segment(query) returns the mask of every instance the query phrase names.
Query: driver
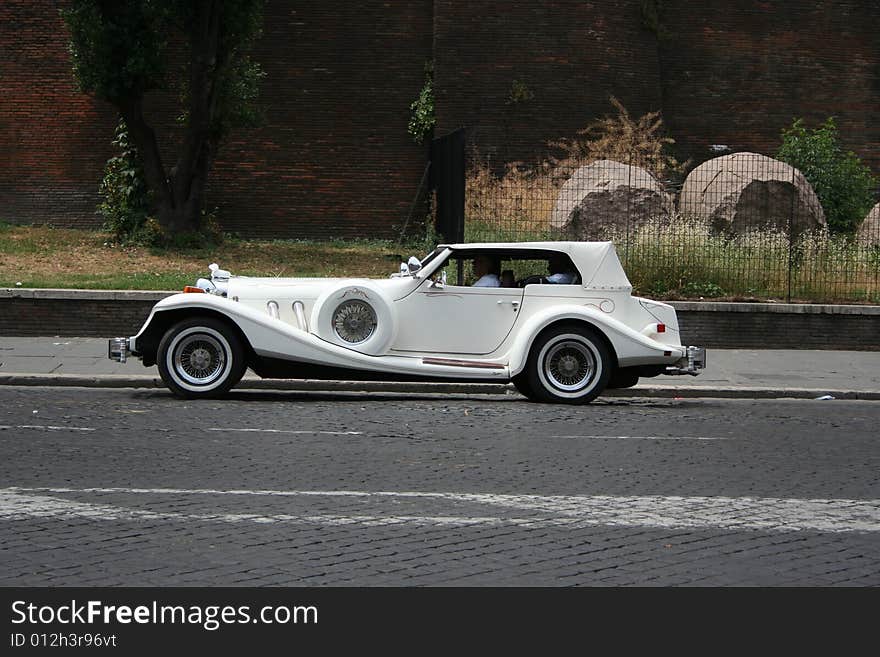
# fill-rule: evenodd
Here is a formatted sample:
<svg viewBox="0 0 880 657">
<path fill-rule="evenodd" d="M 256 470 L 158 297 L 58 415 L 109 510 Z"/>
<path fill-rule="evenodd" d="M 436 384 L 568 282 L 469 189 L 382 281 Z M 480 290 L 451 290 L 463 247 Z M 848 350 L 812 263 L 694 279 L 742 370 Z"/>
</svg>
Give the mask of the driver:
<svg viewBox="0 0 880 657">
<path fill-rule="evenodd" d="M 548 258 L 548 269 L 552 275 L 547 277 L 548 283 L 559 284 L 572 284 L 575 279 L 575 274 L 570 265 L 568 258 L 561 254 L 557 253 Z"/>
<path fill-rule="evenodd" d="M 501 287 L 500 272 L 500 262 L 497 258 L 482 254 L 475 257 L 473 262 L 474 272 L 479 279 L 472 285 L 478 287 Z"/>
</svg>

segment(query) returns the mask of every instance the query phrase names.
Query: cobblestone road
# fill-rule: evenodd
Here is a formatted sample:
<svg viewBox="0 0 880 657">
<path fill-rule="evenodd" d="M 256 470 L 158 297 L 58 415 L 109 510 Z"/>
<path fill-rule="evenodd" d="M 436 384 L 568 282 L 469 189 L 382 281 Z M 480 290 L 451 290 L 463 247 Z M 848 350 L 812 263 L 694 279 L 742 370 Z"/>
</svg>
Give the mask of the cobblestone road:
<svg viewBox="0 0 880 657">
<path fill-rule="evenodd" d="M 880 403 L 840 401 L 616 400 L 575 408 L 529 404 L 516 398 L 272 393 L 237 393 L 227 401 L 181 402 L 160 391 L 4 388 L 0 400 L 0 585 L 880 585 Z"/>
</svg>

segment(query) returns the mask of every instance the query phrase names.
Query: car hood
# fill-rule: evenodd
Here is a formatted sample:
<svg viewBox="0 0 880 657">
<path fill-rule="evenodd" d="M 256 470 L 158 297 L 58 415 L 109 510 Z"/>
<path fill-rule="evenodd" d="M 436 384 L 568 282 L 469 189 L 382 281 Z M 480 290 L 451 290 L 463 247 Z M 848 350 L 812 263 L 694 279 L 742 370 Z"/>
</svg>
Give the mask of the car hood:
<svg viewBox="0 0 880 657">
<path fill-rule="evenodd" d="M 345 285 L 363 285 L 381 289 L 392 298 L 397 298 L 409 292 L 414 286 L 415 281 L 411 277 L 382 279 L 348 278 L 294 278 L 230 276 L 227 286 L 227 296 L 241 300 L 260 299 L 273 299 L 291 297 L 302 299 L 315 299 L 328 289 Z"/>
</svg>

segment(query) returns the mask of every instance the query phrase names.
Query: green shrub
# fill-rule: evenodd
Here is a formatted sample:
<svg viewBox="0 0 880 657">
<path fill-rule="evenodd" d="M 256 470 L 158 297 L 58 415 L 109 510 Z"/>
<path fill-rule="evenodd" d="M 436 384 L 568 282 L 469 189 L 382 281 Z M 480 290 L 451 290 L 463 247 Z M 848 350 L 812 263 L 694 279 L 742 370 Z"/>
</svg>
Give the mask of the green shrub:
<svg viewBox="0 0 880 657">
<path fill-rule="evenodd" d="M 148 219 L 150 204 L 150 196 L 146 186 L 140 157 L 136 148 L 130 143 L 126 123 L 120 117 L 112 143 L 120 152 L 108 160 L 105 166 L 104 175 L 99 187 L 100 202 L 96 211 L 104 218 L 104 228 L 112 234 L 114 241 L 121 243 L 140 243 L 144 241 L 144 230 Z"/>
<path fill-rule="evenodd" d="M 791 127 L 782 131 L 782 145 L 777 153 L 776 157 L 800 170 L 813 187 L 824 210 L 830 231 L 834 234 L 853 234 L 856 230 L 874 203 L 874 191 L 879 182 L 871 175 L 870 169 L 852 152 L 844 151 L 838 139 L 837 129 L 833 118 L 828 118 L 824 124 L 812 130 L 805 127 L 801 119 L 795 120 Z"/>
<path fill-rule="evenodd" d="M 725 296 L 725 291 L 718 285 L 710 281 L 702 282 L 696 281 L 686 283 L 680 292 L 688 298 L 695 297 L 715 298 Z"/>
<path fill-rule="evenodd" d="M 408 126 L 408 131 L 416 143 L 420 144 L 433 133 L 435 122 L 434 95 L 433 86 L 433 66 L 431 62 L 427 62 L 425 66 L 425 82 L 416 100 L 410 105 L 411 117 Z"/>
<path fill-rule="evenodd" d="M 97 211 L 104 219 L 104 229 L 110 233 L 114 242 L 119 244 L 157 247 L 162 249 L 183 250 L 197 249 L 222 243 L 225 237 L 217 221 L 216 212 L 203 212 L 199 230 L 170 235 L 151 214 L 151 195 L 146 186 L 141 160 L 137 150 L 130 142 L 124 120 L 119 119 L 112 144 L 118 148 L 119 153 L 108 159 L 99 188 L 101 199 Z"/>
</svg>

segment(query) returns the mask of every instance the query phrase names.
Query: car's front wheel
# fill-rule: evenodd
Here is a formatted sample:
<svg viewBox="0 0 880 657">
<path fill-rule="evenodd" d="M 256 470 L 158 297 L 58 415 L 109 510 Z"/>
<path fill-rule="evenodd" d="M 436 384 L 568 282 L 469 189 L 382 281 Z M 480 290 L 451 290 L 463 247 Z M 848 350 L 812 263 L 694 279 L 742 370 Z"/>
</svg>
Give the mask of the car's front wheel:
<svg viewBox="0 0 880 657">
<path fill-rule="evenodd" d="M 227 324 L 212 318 L 193 318 L 174 325 L 165 334 L 160 342 L 157 355 L 157 364 L 161 378 L 176 396 L 184 398 L 215 397 L 224 394 L 240 381 L 247 367 L 246 354 L 241 339 Z"/>
<path fill-rule="evenodd" d="M 612 358 L 606 343 L 594 329 L 580 325 L 562 325 L 548 330 L 539 336 L 530 352 L 525 371 L 529 389 L 534 395 L 529 398 L 538 401 L 575 404 L 589 403 L 605 389 L 611 374 Z"/>
</svg>

